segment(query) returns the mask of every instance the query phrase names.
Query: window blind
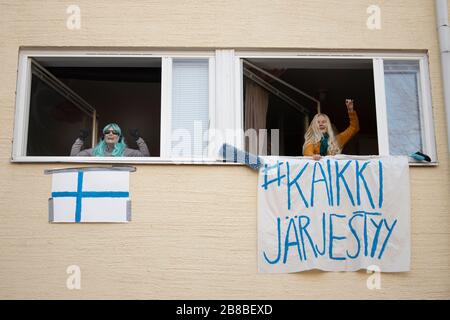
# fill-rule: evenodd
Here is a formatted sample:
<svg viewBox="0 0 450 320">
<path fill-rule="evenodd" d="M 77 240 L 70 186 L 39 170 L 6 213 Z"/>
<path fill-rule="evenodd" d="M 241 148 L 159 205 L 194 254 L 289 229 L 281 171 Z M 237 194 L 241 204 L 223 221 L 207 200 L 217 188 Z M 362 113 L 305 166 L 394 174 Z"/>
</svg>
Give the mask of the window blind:
<svg viewBox="0 0 450 320">
<path fill-rule="evenodd" d="M 207 134 L 209 123 L 209 96 L 208 59 L 174 59 L 172 66 L 172 117 L 171 121 L 172 141 L 171 157 L 193 157 L 198 158 L 207 156 L 208 139 Z"/>
</svg>

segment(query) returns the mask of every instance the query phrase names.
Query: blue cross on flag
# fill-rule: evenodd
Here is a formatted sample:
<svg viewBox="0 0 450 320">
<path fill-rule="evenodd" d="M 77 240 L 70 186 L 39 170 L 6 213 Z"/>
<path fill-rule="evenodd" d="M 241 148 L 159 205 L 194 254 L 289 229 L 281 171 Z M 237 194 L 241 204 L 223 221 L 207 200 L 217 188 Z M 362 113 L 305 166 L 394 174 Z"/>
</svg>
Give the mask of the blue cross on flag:
<svg viewBox="0 0 450 320">
<path fill-rule="evenodd" d="M 45 173 L 52 173 L 52 192 L 49 201 L 49 222 L 55 222 L 126 222 L 130 220 L 131 214 L 131 208 L 129 194 L 129 171 L 134 171 L 128 167 L 114 167 L 110 168 L 88 168 L 66 169 L 50 170 Z"/>
</svg>

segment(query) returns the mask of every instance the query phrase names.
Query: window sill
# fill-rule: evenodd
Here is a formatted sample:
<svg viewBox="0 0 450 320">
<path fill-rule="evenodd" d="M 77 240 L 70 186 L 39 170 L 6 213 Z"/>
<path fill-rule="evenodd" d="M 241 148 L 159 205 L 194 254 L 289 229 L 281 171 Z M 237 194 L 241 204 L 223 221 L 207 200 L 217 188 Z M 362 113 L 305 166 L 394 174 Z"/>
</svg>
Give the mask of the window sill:
<svg viewBox="0 0 450 320">
<path fill-rule="evenodd" d="M 206 158 L 204 159 L 190 159 L 186 158 L 174 159 L 166 159 L 158 157 L 118 157 L 114 158 L 110 157 L 57 157 L 49 156 L 51 157 L 39 156 L 22 156 L 13 158 L 9 161 L 12 163 L 75 163 L 98 164 L 149 164 L 178 165 L 182 164 L 187 165 L 236 165 L 241 166 L 241 163 L 227 162 L 217 159 Z M 437 167 L 440 162 L 417 162 L 409 161 L 409 167 Z M 361 160 L 373 158 L 379 156 L 354 156 L 346 155 L 344 159 L 354 159 Z M 293 157 L 287 156 L 287 158 L 298 159 L 303 157 Z M 337 156 L 337 158 L 341 158 L 341 156 Z M 304 157 L 308 158 L 312 157 Z"/>
<path fill-rule="evenodd" d="M 439 162 L 409 162 L 409 166 L 412 167 L 437 167 L 439 164 Z"/>
<path fill-rule="evenodd" d="M 183 158 L 177 159 L 165 159 L 158 157 L 85 157 L 57 157 L 52 156 L 48 157 L 44 156 L 22 156 L 13 158 L 9 161 L 12 163 L 75 163 L 98 164 L 161 164 L 168 165 L 173 164 L 177 165 L 181 164 L 194 165 L 243 165 L 239 163 L 223 162 L 224 161 L 209 158 L 201 159 L 187 159 Z"/>
</svg>

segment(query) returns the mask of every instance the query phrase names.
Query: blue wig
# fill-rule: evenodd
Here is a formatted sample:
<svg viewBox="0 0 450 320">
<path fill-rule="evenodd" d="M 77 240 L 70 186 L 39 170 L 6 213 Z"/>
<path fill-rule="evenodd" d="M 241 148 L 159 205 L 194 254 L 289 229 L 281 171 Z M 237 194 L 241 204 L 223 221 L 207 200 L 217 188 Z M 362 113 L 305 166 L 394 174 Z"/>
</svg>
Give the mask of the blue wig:
<svg viewBox="0 0 450 320">
<path fill-rule="evenodd" d="M 103 135 L 107 131 L 111 129 L 119 133 L 119 140 L 114 146 L 114 148 L 112 152 L 112 156 L 116 157 L 120 157 L 123 156 L 126 147 L 127 147 L 124 141 L 120 127 L 115 123 L 110 123 L 103 128 Z M 93 154 L 95 156 L 105 156 L 105 151 L 107 147 L 107 143 L 104 141 L 104 137 L 102 137 L 102 138 L 95 148 L 94 147 Z"/>
</svg>

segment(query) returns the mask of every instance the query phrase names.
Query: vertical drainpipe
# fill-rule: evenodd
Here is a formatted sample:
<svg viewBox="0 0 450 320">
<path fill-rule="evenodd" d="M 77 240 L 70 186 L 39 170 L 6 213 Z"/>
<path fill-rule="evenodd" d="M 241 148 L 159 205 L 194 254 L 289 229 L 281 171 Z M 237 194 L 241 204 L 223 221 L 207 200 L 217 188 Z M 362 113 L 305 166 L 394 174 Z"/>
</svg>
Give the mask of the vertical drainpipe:
<svg viewBox="0 0 450 320">
<path fill-rule="evenodd" d="M 446 115 L 447 134 L 448 142 L 448 150 L 450 153 L 450 30 L 448 18 L 448 7 L 447 0 L 435 0 L 436 16 L 436 21 L 439 39 L 440 50 L 441 56 L 441 65 L 443 86 L 444 100 Z"/>
</svg>

